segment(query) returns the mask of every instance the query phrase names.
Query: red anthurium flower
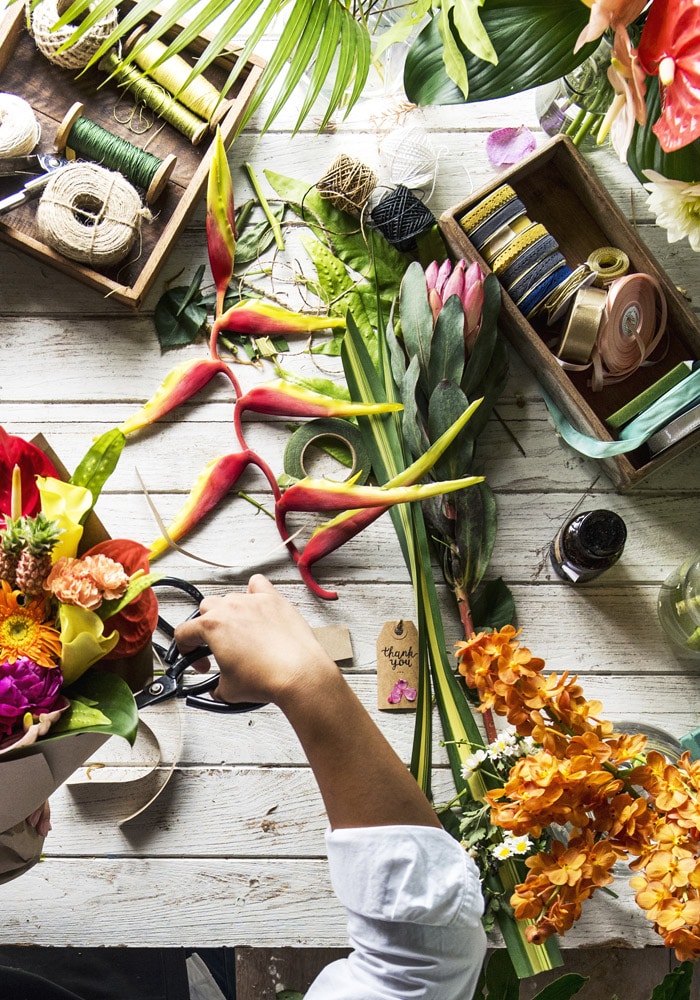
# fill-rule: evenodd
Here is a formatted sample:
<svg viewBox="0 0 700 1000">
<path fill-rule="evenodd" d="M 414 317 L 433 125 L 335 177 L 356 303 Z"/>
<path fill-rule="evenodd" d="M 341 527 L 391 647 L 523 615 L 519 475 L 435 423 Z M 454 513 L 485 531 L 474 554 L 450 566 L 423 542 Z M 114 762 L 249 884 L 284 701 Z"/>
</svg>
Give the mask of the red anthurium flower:
<svg viewBox="0 0 700 1000">
<path fill-rule="evenodd" d="M 116 629 L 119 634 L 119 641 L 112 651 L 105 656 L 104 660 L 112 660 L 136 654 L 150 642 L 157 623 L 158 613 L 158 604 L 156 596 L 152 588 L 148 587 L 118 613 L 105 620 L 103 632 L 107 635 Z M 149 571 L 148 549 L 139 543 L 125 539 L 109 539 L 90 548 L 84 555 L 93 555 L 102 554 L 121 564 L 129 577 L 138 570 Z"/>
<path fill-rule="evenodd" d="M 59 474 L 50 460 L 37 446 L 16 436 L 10 435 L 0 426 L 0 514 L 9 516 L 11 512 L 13 468 L 19 466 L 21 474 L 22 515 L 35 517 L 40 509 L 40 499 L 36 483 L 36 476 L 60 478 Z"/>
<path fill-rule="evenodd" d="M 649 74 L 659 76 L 662 113 L 653 128 L 663 151 L 670 152 L 689 144 L 700 137 L 700 13 L 696 0 L 653 0 L 639 43 L 639 57 L 643 68 Z"/>
</svg>

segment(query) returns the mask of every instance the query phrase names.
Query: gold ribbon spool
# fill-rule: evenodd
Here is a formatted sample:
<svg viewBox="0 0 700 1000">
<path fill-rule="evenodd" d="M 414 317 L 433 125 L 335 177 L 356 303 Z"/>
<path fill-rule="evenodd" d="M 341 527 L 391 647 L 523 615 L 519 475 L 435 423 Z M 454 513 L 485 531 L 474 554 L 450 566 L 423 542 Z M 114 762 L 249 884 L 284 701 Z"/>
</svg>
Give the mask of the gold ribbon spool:
<svg viewBox="0 0 700 1000">
<path fill-rule="evenodd" d="M 599 287 L 603 287 L 607 283 L 628 273 L 630 266 L 630 260 L 625 252 L 615 247 L 607 246 L 598 248 L 591 253 L 587 260 L 588 265 L 596 274 L 595 284 Z"/>
<path fill-rule="evenodd" d="M 496 258 L 508 245 L 513 239 L 531 225 L 532 223 L 528 216 L 523 213 L 500 229 L 493 235 L 481 249 L 481 254 L 490 266 Z"/>
<path fill-rule="evenodd" d="M 529 225 L 513 239 L 506 246 L 494 259 L 492 265 L 492 270 L 498 275 L 513 263 L 518 256 L 541 238 L 549 234 L 547 230 L 540 222 Z"/>
<path fill-rule="evenodd" d="M 576 364 L 586 364 L 590 359 L 599 331 L 605 310 L 608 294 L 605 290 L 593 286 L 581 288 L 577 291 L 561 339 L 555 353 L 561 360 Z"/>
<path fill-rule="evenodd" d="M 516 197 L 516 192 L 510 185 L 504 184 L 487 196 L 473 208 L 464 214 L 458 221 L 463 230 L 468 234 L 479 226 L 491 215 Z"/>
</svg>

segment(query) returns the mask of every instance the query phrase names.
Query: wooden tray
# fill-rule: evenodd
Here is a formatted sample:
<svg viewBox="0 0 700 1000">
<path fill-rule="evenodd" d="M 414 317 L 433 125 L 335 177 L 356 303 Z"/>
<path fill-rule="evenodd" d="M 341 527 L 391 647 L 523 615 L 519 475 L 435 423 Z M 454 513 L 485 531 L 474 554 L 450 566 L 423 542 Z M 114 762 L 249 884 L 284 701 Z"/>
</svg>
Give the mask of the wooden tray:
<svg viewBox="0 0 700 1000">
<path fill-rule="evenodd" d="M 77 71 L 60 68 L 39 53 L 26 29 L 24 4 L 14 3 L 0 20 L 0 90 L 22 96 L 33 108 L 43 130 L 37 152 L 53 152 L 56 132 L 67 111 L 77 100 L 84 104 L 84 115 L 106 129 L 140 147 L 161 158 L 176 153 L 177 163 L 164 193 L 152 207 L 154 221 L 143 226 L 140 243 L 123 262 L 99 271 L 63 257 L 41 242 L 35 224 L 36 203 L 27 204 L 0 218 L 0 237 L 2 241 L 27 252 L 118 301 L 138 309 L 206 186 L 211 154 L 213 134 L 209 133 L 197 147 L 160 118 L 146 134 L 138 135 L 116 120 L 114 111 L 124 122 L 134 103 L 111 82 L 98 89 L 107 77 L 95 68 L 78 77 Z M 229 95 L 230 107 L 219 125 L 226 146 L 230 143 L 266 64 L 251 56 Z M 220 90 L 237 58 L 234 53 L 224 53 L 207 71 L 206 77 Z M 206 39 L 199 37 L 181 55 L 198 56 L 206 47 Z M 0 197 L 18 188 L 17 182 L 3 180 Z M 171 39 L 179 33 L 177 25 L 164 38 Z"/>
<path fill-rule="evenodd" d="M 669 348 L 664 358 L 655 365 L 639 369 L 631 378 L 594 393 L 588 384 L 590 372 L 564 372 L 548 346 L 556 336 L 556 330 L 537 318 L 530 324 L 503 288 L 501 322 L 503 331 L 559 407 L 579 430 L 603 441 L 615 440 L 604 420 L 680 362 L 700 358 L 700 328 L 696 318 L 660 265 L 656 262 L 569 138 L 557 135 L 550 143 L 465 201 L 444 213 L 439 222 L 453 254 L 471 260 L 478 260 L 485 271 L 490 270 L 456 220 L 503 183 L 509 183 L 526 206 L 529 218 L 544 225 L 556 239 L 571 268 L 585 261 L 594 248 L 614 245 L 629 255 L 632 272 L 646 272 L 658 278 L 668 303 Z M 652 458 L 645 446 L 634 452 L 599 460 L 616 486 L 623 492 L 700 442 L 699 430 Z"/>
</svg>

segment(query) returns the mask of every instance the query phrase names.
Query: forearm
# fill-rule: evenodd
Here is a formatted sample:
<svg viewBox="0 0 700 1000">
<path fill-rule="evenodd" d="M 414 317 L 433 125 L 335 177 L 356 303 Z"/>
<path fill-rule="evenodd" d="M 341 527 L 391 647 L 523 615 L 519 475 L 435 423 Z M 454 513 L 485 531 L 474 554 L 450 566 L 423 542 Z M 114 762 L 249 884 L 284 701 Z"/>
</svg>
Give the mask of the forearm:
<svg viewBox="0 0 700 1000">
<path fill-rule="evenodd" d="M 329 661 L 326 669 L 310 671 L 308 684 L 296 686 L 284 694 L 279 703 L 295 730 L 316 777 L 332 828 L 392 825 L 440 826 L 430 804 L 403 763 L 390 746 L 334 664 Z"/>
</svg>

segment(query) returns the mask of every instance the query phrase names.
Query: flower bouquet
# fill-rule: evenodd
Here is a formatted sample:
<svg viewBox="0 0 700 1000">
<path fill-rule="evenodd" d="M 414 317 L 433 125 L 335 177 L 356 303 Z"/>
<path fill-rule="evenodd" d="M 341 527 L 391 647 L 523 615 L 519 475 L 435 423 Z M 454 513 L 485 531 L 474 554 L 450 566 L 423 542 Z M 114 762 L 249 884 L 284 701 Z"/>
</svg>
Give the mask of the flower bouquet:
<svg viewBox="0 0 700 1000">
<path fill-rule="evenodd" d="M 582 913 L 582 904 L 597 891 L 610 891 L 616 865 L 626 863 L 634 874 L 630 881 L 636 901 L 668 948 L 673 948 L 679 960 L 695 960 L 700 954 L 700 761 L 692 762 L 687 751 L 676 761 L 646 747 L 646 736 L 615 732 L 613 724 L 600 718 L 601 703 L 586 700 L 576 677 L 543 674 L 545 663 L 517 641 L 518 632 L 511 625 L 490 633 L 482 632 L 457 645 L 459 669 L 468 687 L 477 693 L 482 712 L 488 708 L 506 717 L 512 728 L 486 749 L 465 760 L 465 777 L 478 771 L 489 788 L 481 813 L 463 811 L 461 819 L 464 844 L 485 870 L 495 870 L 504 858 L 524 858 L 523 878 L 506 904 L 518 920 L 530 920 L 527 939 L 536 943 L 569 930 Z"/>
<path fill-rule="evenodd" d="M 109 735 L 120 735 L 133 743 L 139 718 L 129 685 L 119 676 L 125 659 L 131 659 L 147 647 L 157 619 L 157 603 L 150 585 L 155 578 L 148 573 L 147 549 L 131 541 L 108 539 L 93 514 L 91 529 L 100 539 L 95 545 L 83 527 L 110 469 L 103 442 L 97 440 L 69 482 L 64 481 L 51 458 L 35 444 L 10 435 L 0 428 L 0 677 L 0 763 L 3 779 L 0 807 L 0 881 L 17 876 L 37 860 L 50 824 L 46 799 Z M 107 660 L 109 671 L 98 670 Z"/>
</svg>

